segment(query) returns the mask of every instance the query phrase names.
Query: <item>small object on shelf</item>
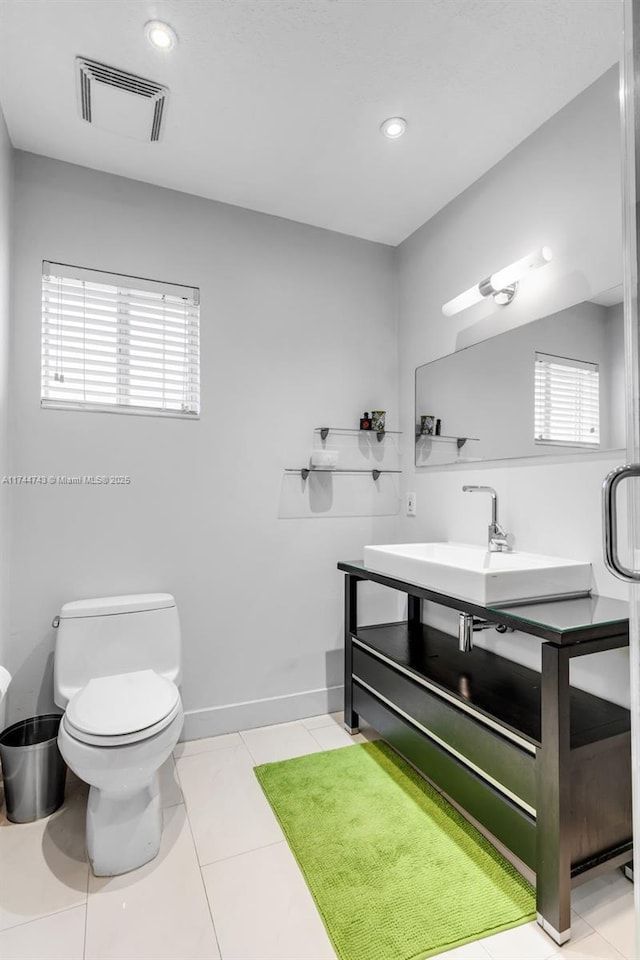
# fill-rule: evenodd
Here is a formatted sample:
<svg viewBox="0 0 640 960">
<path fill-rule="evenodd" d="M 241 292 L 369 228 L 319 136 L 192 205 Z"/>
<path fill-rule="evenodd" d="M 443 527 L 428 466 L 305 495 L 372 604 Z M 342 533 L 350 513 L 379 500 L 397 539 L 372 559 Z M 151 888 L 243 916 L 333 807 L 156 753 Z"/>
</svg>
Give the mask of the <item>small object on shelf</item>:
<svg viewBox="0 0 640 960">
<path fill-rule="evenodd" d="M 436 419 L 433 415 L 421 415 L 421 431 L 422 435 L 430 436 L 434 435 Z"/>
<path fill-rule="evenodd" d="M 441 419 L 436 419 L 435 430 L 435 435 L 440 437 L 441 433 L 441 423 L 442 423 Z"/>
<path fill-rule="evenodd" d="M 360 430 L 372 430 L 371 420 L 369 417 L 369 413 L 365 411 L 364 413 L 364 417 L 360 419 Z"/>
<path fill-rule="evenodd" d="M 386 411 L 372 411 L 372 429 L 379 433 L 384 433 L 385 429 L 385 425 Z"/>
<path fill-rule="evenodd" d="M 310 465 L 312 469 L 319 468 L 330 470 L 336 468 L 338 460 L 338 450 L 334 449 L 324 449 L 322 450 L 313 450 L 310 459 Z"/>
</svg>

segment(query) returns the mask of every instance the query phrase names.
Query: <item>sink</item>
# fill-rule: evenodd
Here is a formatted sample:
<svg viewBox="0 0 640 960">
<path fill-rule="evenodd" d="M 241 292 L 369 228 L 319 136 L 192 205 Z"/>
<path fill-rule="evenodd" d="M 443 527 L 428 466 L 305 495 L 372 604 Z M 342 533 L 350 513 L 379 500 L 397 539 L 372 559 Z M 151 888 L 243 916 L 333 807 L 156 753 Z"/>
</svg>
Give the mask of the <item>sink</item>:
<svg viewBox="0 0 640 960">
<path fill-rule="evenodd" d="M 489 552 L 485 547 L 449 542 L 437 542 L 368 546 L 364 547 L 364 566 L 370 570 L 446 594 L 470 600 L 483 605 L 589 593 L 591 585 L 591 563 L 520 552 Z"/>
</svg>

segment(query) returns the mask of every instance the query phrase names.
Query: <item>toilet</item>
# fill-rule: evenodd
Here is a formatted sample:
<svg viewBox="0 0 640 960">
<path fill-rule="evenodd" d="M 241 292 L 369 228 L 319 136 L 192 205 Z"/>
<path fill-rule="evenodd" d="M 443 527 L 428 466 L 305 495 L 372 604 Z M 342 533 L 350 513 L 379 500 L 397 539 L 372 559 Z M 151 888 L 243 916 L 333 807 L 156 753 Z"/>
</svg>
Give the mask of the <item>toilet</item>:
<svg viewBox="0 0 640 960">
<path fill-rule="evenodd" d="M 153 859 L 159 851 L 162 829 L 162 811 L 159 792 L 159 769 L 176 745 L 184 721 L 179 686 L 181 678 L 181 642 L 178 610 L 171 594 L 158 593 L 81 600 L 64 604 L 53 625 L 57 627 L 54 667 L 54 700 L 64 711 L 57 740 L 63 758 L 78 777 L 90 785 L 86 822 L 87 853 L 95 876 L 112 876 L 130 871 Z"/>
</svg>

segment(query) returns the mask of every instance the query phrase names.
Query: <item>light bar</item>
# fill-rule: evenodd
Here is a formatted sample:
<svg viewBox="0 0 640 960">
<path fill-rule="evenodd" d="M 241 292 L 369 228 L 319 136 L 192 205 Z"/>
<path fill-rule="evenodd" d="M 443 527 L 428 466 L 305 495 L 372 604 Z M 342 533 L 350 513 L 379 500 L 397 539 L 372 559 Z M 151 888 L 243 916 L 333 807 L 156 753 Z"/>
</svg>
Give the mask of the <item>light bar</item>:
<svg viewBox="0 0 640 960">
<path fill-rule="evenodd" d="M 496 272 L 443 305 L 442 310 L 443 314 L 448 317 L 452 316 L 490 296 L 501 295 L 500 302 L 509 303 L 515 295 L 518 281 L 525 277 L 532 269 L 536 269 L 551 261 L 552 253 L 550 247 L 546 246 L 535 251 L 504 268 Z"/>
</svg>

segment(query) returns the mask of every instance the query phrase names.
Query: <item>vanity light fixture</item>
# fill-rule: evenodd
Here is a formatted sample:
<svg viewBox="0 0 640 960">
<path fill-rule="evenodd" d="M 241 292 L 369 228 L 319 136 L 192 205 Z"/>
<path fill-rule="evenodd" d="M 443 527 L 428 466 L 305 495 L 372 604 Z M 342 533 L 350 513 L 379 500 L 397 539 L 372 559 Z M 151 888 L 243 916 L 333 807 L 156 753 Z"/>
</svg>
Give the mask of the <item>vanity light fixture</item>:
<svg viewBox="0 0 640 960">
<path fill-rule="evenodd" d="M 407 121 L 400 117 L 394 117 L 386 119 L 381 125 L 380 128 L 382 134 L 389 139 L 398 139 L 405 133 L 407 126 Z"/>
<path fill-rule="evenodd" d="M 153 47 L 159 50 L 168 51 L 172 49 L 177 45 L 178 39 L 177 34 L 169 24 L 156 20 L 152 20 L 145 23 L 145 33 L 148 40 Z"/>
<path fill-rule="evenodd" d="M 517 291 L 518 281 L 524 277 L 529 271 L 543 266 L 552 260 L 552 253 L 550 248 L 546 246 L 535 251 L 502 269 L 496 272 L 443 305 L 442 311 L 445 316 L 450 317 L 475 304 L 482 301 L 484 297 L 493 296 L 495 302 L 500 305 L 506 305 L 512 301 Z"/>
</svg>

